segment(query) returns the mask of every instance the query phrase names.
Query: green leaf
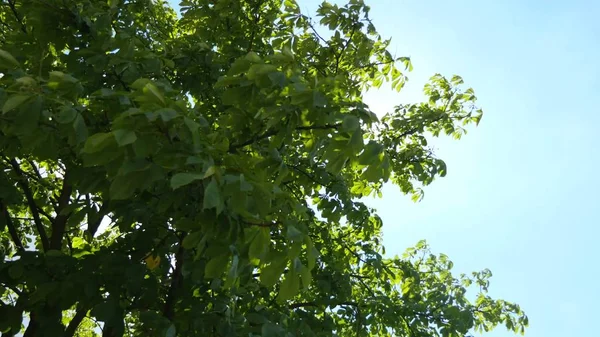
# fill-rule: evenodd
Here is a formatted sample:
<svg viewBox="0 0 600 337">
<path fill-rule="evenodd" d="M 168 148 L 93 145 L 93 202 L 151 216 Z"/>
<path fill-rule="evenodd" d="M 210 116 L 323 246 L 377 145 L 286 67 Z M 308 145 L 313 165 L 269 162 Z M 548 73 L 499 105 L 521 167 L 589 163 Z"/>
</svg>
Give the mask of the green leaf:
<svg viewBox="0 0 600 337">
<path fill-rule="evenodd" d="M 368 165 L 379 162 L 378 158 L 383 148 L 381 145 L 374 141 L 370 141 L 365 147 L 364 150 L 358 158 L 358 162 L 362 165 Z"/>
<path fill-rule="evenodd" d="M 303 239 L 304 238 L 304 234 L 298 230 L 295 226 L 291 225 L 288 225 L 287 228 L 286 238 L 292 241 L 298 241 Z"/>
<path fill-rule="evenodd" d="M 197 180 L 203 179 L 203 175 L 199 174 L 191 173 L 179 173 L 174 175 L 171 179 L 171 188 L 174 190 L 186 185 L 187 185 Z"/>
<path fill-rule="evenodd" d="M 168 108 L 163 108 L 156 111 L 164 122 L 167 122 L 177 117 L 178 117 L 179 114 L 174 109 Z"/>
<path fill-rule="evenodd" d="M 134 143 L 137 139 L 136 133 L 134 131 L 122 129 L 118 129 L 120 130 L 115 130 L 112 132 L 118 145 L 121 146 L 125 146 Z"/>
<path fill-rule="evenodd" d="M 261 268 L 260 276 L 260 280 L 263 285 L 267 287 L 271 287 L 271 286 L 275 285 L 280 278 L 284 271 L 285 267 L 288 261 L 284 259 L 282 260 L 277 260 L 273 261 L 267 266 Z"/>
<path fill-rule="evenodd" d="M 238 277 L 239 257 L 236 255 L 234 255 L 229 270 L 224 286 L 226 288 L 231 288 L 231 287 L 235 282 Z"/>
<path fill-rule="evenodd" d="M 136 188 L 132 180 L 123 176 L 120 176 L 112 182 L 110 186 L 109 192 L 111 199 L 116 200 L 124 200 L 128 198 L 134 194 Z"/>
<path fill-rule="evenodd" d="M 24 76 L 17 79 L 16 82 L 17 83 L 23 86 L 29 87 L 37 85 L 37 81 L 33 78 L 29 76 Z"/>
<path fill-rule="evenodd" d="M 287 79 L 284 73 L 280 72 L 272 72 L 267 75 L 273 84 L 278 86 L 280 87 L 284 87 L 287 81 Z"/>
<path fill-rule="evenodd" d="M 69 106 L 64 106 L 59 112 L 59 113 L 56 119 L 58 123 L 62 124 L 66 124 L 74 122 L 74 121 L 77 116 L 77 112 L 73 107 Z"/>
<path fill-rule="evenodd" d="M 269 64 L 255 64 L 250 67 L 246 75 L 248 79 L 254 79 L 258 77 L 259 76 L 271 73 L 276 71 L 277 67 L 273 65 Z"/>
<path fill-rule="evenodd" d="M 209 167 L 202 177 L 204 179 L 205 179 L 214 175 L 217 169 L 216 166 L 213 165 Z"/>
<path fill-rule="evenodd" d="M 316 107 L 325 107 L 327 103 L 327 99 L 325 95 L 318 91 L 314 91 L 313 94 L 313 106 Z"/>
<path fill-rule="evenodd" d="M 175 337 L 176 335 L 176 329 L 175 325 L 171 324 L 167 330 L 165 334 L 165 337 Z"/>
<path fill-rule="evenodd" d="M 131 84 L 131 88 L 138 90 L 143 90 L 146 85 L 147 84 L 152 82 L 149 79 L 145 78 L 140 78 L 136 80 Z"/>
<path fill-rule="evenodd" d="M 31 98 L 31 96 L 27 95 L 13 95 L 5 102 L 2 109 L 3 113 L 6 113 L 12 110 L 17 108 Z"/>
<path fill-rule="evenodd" d="M 196 247 L 200 242 L 202 239 L 205 233 L 198 231 L 190 233 L 186 236 L 182 242 L 183 247 L 186 249 L 192 249 Z"/>
<path fill-rule="evenodd" d="M 4 50 L 0 49 L 0 67 L 7 69 L 12 69 L 20 67 L 19 63 L 11 54 Z"/>
<path fill-rule="evenodd" d="M 292 266 L 291 270 L 286 274 L 282 283 L 281 284 L 279 292 L 277 299 L 281 302 L 284 301 L 289 300 L 295 296 L 298 292 L 300 288 L 300 281 L 295 270 L 295 267 Z"/>
<path fill-rule="evenodd" d="M 295 259 L 298 265 L 298 270 L 300 274 L 302 282 L 303 288 L 307 290 L 312 282 L 312 275 L 310 269 L 303 265 L 302 264 L 299 259 Z"/>
<path fill-rule="evenodd" d="M 104 302 L 98 304 L 91 310 L 90 315 L 105 323 L 112 322 L 116 319 L 119 312 L 119 307 L 117 302 L 111 299 L 109 299 Z"/>
<path fill-rule="evenodd" d="M 265 316 L 258 313 L 253 312 L 249 312 L 251 313 L 246 314 L 246 318 L 249 323 L 258 325 L 259 324 L 264 324 L 268 322 L 268 321 Z M 265 336 L 264 332 L 263 335 L 264 336 Z"/>
<path fill-rule="evenodd" d="M 205 269 L 205 278 L 216 278 L 221 277 L 227 268 L 229 260 L 229 255 L 221 255 L 213 258 L 206 264 Z"/>
<path fill-rule="evenodd" d="M 13 265 L 8 269 L 8 273 L 9 277 L 13 279 L 13 280 L 17 280 L 21 278 L 24 272 L 24 269 L 22 264 L 21 263 L 17 263 Z"/>
<path fill-rule="evenodd" d="M 261 227 L 258 231 L 251 243 L 249 247 L 248 255 L 250 259 L 261 259 L 267 252 L 269 248 L 270 244 L 270 232 L 268 228 Z"/>
<path fill-rule="evenodd" d="M 316 249 L 311 239 L 307 236 L 305 240 L 307 241 L 307 251 L 308 269 L 311 270 L 314 268 L 316 261 L 317 257 L 318 259 L 319 253 L 317 249 Z"/>
<path fill-rule="evenodd" d="M 244 176 L 242 173 L 240 176 L 240 191 L 244 192 L 248 192 L 253 190 L 254 186 L 247 181 L 246 181 Z"/>
<path fill-rule="evenodd" d="M 102 150 L 113 143 L 114 139 L 115 139 L 112 133 L 98 133 L 89 137 L 86 141 L 83 150 L 84 153 L 88 153 L 90 154 L 98 152 Z"/>
<path fill-rule="evenodd" d="M 217 215 L 221 213 L 223 209 L 224 205 L 221 195 L 220 189 L 217 183 L 216 179 L 212 178 L 209 184 L 205 188 L 203 204 L 203 210 L 214 208 L 216 209 Z"/>
<path fill-rule="evenodd" d="M 245 72 L 249 69 L 252 64 L 252 62 L 244 58 L 239 58 L 241 59 L 236 60 L 231 66 L 227 74 L 229 76 L 234 76 Z"/>
<path fill-rule="evenodd" d="M 143 91 L 144 93 L 149 94 L 163 104 L 165 103 L 165 100 L 163 95 L 162 94 L 155 85 L 150 82 L 149 82 L 144 86 Z"/>
<path fill-rule="evenodd" d="M 345 115 L 342 124 L 342 129 L 345 131 L 350 132 L 354 131 L 359 128 L 360 128 L 360 121 L 357 116 L 349 115 Z"/>
<path fill-rule="evenodd" d="M 261 330 L 261 336 L 264 337 L 278 337 L 282 335 L 284 331 L 281 327 L 273 323 L 269 322 L 264 324 L 263 323 Z"/>
<path fill-rule="evenodd" d="M 88 129 L 84 119 L 82 115 L 78 113 L 73 122 L 73 127 L 75 132 L 75 136 L 77 143 L 80 143 L 85 141 L 88 137 Z"/>
<path fill-rule="evenodd" d="M 251 62 L 254 63 L 258 63 L 262 61 L 262 59 L 256 53 L 251 51 L 245 57 L 246 60 Z"/>
</svg>

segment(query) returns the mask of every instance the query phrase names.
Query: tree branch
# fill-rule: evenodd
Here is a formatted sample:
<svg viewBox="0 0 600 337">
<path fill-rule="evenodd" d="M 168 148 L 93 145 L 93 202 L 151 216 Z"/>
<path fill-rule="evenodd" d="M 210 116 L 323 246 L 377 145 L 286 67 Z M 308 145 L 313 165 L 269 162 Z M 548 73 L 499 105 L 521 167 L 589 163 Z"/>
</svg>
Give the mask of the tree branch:
<svg viewBox="0 0 600 337">
<path fill-rule="evenodd" d="M 306 21 L 309 27 L 313 32 L 318 39 L 322 41 L 325 45 L 329 45 L 328 41 L 321 36 L 318 32 L 314 26 L 311 21 L 311 18 L 307 16 L 303 16 Z"/>
<path fill-rule="evenodd" d="M 300 302 L 298 303 L 294 303 L 290 305 L 289 306 L 290 309 L 295 309 L 303 307 L 316 307 L 320 306 L 319 303 L 315 302 Z M 329 307 L 342 306 L 352 306 L 358 308 L 359 306 L 360 305 L 356 302 L 350 301 L 341 301 L 343 302 L 331 303 L 322 303 L 325 304 Z"/>
<path fill-rule="evenodd" d="M 23 337 L 33 337 L 37 336 L 39 328 L 39 324 L 37 320 L 37 315 L 34 311 L 30 312 L 29 317 L 30 318 L 29 323 L 23 335 Z"/>
<path fill-rule="evenodd" d="M 32 160 L 27 160 L 27 161 L 34 171 L 36 175 L 38 180 L 42 180 L 43 178 L 43 177 L 38 168 Z"/>
<path fill-rule="evenodd" d="M 26 27 L 19 15 L 16 9 L 15 2 L 16 1 L 7 0 L 8 2 L 8 4 L 16 20 L 20 25 L 21 29 L 24 33 L 27 33 Z"/>
<path fill-rule="evenodd" d="M 19 163 L 14 159 L 9 159 L 5 158 L 11 165 L 13 169 L 18 176 L 18 183 L 24 193 L 33 217 L 36 229 L 38 232 L 44 251 L 49 250 L 49 240 L 40 217 L 37 204 L 35 202 L 32 192 L 25 176 L 23 172 L 20 167 Z"/>
<path fill-rule="evenodd" d="M 177 295 L 177 291 L 181 283 L 181 279 L 183 263 L 183 259 L 184 249 L 182 244 L 185 234 L 183 234 L 180 238 L 178 251 L 175 256 L 176 261 L 175 264 L 175 268 L 172 275 L 171 282 L 163 310 L 163 316 L 173 322 L 175 311 L 175 304 Z"/>
<path fill-rule="evenodd" d="M 88 310 L 83 307 L 79 307 L 74 317 L 72 318 L 67 327 L 64 334 L 64 337 L 73 337 L 79 326 L 83 320 L 87 315 Z"/>
<path fill-rule="evenodd" d="M 348 39 L 339 52 L 336 58 L 336 61 L 334 74 L 337 75 L 338 72 L 341 59 L 341 58 L 352 40 L 352 39 L 354 36 L 356 29 L 356 27 L 353 27 L 353 29 Z"/>
<path fill-rule="evenodd" d="M 249 41 L 249 45 L 247 51 L 248 54 L 251 50 L 252 52 L 253 43 L 255 38 L 256 32 L 259 27 L 259 22 L 261 17 L 260 6 L 262 5 L 262 1 L 257 1 L 257 5 L 255 9 L 254 18 L 254 20 L 252 24 L 252 30 L 251 35 Z"/>
<path fill-rule="evenodd" d="M 105 200 L 97 213 L 97 217 L 94 221 L 90 223 L 88 221 L 88 226 L 87 231 L 90 233 L 91 237 L 94 237 L 101 223 L 104 218 L 108 213 L 108 202 L 106 201 Z"/>
<path fill-rule="evenodd" d="M 58 198 L 58 204 L 55 210 L 56 214 L 54 221 L 52 221 L 52 231 L 50 241 L 50 249 L 57 250 L 61 250 L 62 246 L 62 240 L 64 236 L 65 231 L 68 218 L 69 218 L 70 214 L 63 214 L 65 209 L 69 204 L 70 199 L 72 191 L 72 186 L 68 183 L 69 175 L 70 177 L 69 171 L 66 171 L 63 177 L 63 185 L 60 194 Z"/>
<path fill-rule="evenodd" d="M 242 143 L 238 144 L 232 144 L 229 149 L 229 152 L 232 152 L 240 148 L 247 146 L 275 135 L 281 130 L 273 129 L 267 131 L 264 133 L 256 136 Z M 310 126 L 299 126 L 294 130 L 321 130 L 336 129 L 341 126 L 341 123 L 337 123 L 335 124 L 316 125 Z"/>
<path fill-rule="evenodd" d="M 12 240 L 17 247 L 18 251 L 24 251 L 25 249 L 16 229 L 13 223 L 10 215 L 7 208 L 2 202 L 0 199 L 0 208 L 5 218 L 6 225 L 8 228 L 8 230 Z"/>
</svg>

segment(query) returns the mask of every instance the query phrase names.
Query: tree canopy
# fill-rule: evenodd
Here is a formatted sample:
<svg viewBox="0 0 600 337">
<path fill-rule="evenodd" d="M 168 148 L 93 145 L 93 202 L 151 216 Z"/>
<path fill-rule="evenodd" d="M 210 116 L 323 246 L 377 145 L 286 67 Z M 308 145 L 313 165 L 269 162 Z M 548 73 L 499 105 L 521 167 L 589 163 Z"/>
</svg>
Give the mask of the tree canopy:
<svg viewBox="0 0 600 337">
<path fill-rule="evenodd" d="M 400 105 L 380 118 L 363 101 L 363 92 L 386 84 L 400 92 L 412 67 L 409 58 L 392 55 L 387 49 L 391 41 L 378 34 L 363 0 L 352 0 L 342 7 L 324 1 L 313 18 L 302 13 L 294 0 L 182 0 L 178 14 L 162 0 L 7 0 L 0 2 L 0 255 L 0 331 L 3 336 L 291 336 L 462 336 L 500 326 L 522 333 L 529 321 L 518 305 L 488 296 L 489 270 L 454 276 L 448 256 L 432 254 L 424 241 L 397 258 L 387 256 L 382 245 L 382 220 L 360 200 L 368 196 L 380 196 L 383 183 L 392 183 L 416 200 L 422 198 L 422 188 L 448 171 L 426 143 L 428 135 L 463 136 L 465 125 L 479 123 L 481 116 L 473 90 L 462 88 L 462 78 L 434 75 L 424 89 L 427 101 Z"/>
</svg>

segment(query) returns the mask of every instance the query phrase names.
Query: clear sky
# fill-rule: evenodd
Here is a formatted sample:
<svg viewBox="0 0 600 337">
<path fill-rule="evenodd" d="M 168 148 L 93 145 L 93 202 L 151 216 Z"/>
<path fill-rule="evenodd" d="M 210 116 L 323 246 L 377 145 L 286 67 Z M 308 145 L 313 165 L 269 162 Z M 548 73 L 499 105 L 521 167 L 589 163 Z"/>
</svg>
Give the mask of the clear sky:
<svg viewBox="0 0 600 337">
<path fill-rule="evenodd" d="M 367 94 L 367 101 L 376 112 L 382 114 L 398 103 L 420 100 L 422 84 L 436 72 L 446 75 L 458 74 L 474 89 L 485 112 L 482 123 L 460 141 L 445 139 L 436 142 L 437 154 L 448 163 L 449 174 L 428 187 L 423 201 L 415 205 L 392 186 L 386 188 L 383 199 L 369 201 L 377 208 L 384 221 L 384 235 L 388 254 L 398 254 L 421 239 L 427 239 L 435 252 L 444 252 L 454 261 L 457 273 L 490 268 L 494 274 L 491 283 L 491 295 L 520 303 L 530 317 L 529 337 L 595 336 L 600 289 L 598 285 L 600 248 L 597 244 L 600 233 L 600 182 L 596 175 L 600 165 L 595 134 L 600 125 L 600 108 L 594 98 L 600 90 L 600 2 L 577 0 L 569 1 L 535 0 L 366 0 L 372 7 L 371 15 L 379 31 L 386 37 L 392 37 L 392 51 L 412 58 L 415 69 L 405 90 L 399 94 L 384 90 Z M 304 12 L 315 12 L 318 0 L 299 0 Z M 485 336 L 495 337 L 512 335 L 500 329 Z"/>
</svg>

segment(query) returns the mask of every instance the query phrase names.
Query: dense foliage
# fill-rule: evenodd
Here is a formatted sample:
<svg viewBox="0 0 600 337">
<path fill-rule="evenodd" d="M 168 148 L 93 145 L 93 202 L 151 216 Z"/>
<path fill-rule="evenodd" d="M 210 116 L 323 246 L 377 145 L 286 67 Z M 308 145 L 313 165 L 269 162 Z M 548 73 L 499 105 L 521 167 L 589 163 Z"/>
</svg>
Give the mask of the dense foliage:
<svg viewBox="0 0 600 337">
<path fill-rule="evenodd" d="M 313 19 L 301 14 L 294 0 L 183 0 L 179 15 L 162 0 L 3 0 L 0 4 L 0 235 L 2 261 L 0 265 L 0 330 L 3 336 L 276 336 L 464 336 L 472 330 L 488 330 L 499 324 L 521 333 L 528 321 L 518 305 L 487 296 L 489 270 L 456 277 L 451 274 L 452 264 L 445 255 L 432 255 L 423 241 L 400 257 L 384 258 L 380 219 L 360 198 L 380 194 L 382 185 L 389 181 L 417 199 L 421 197 L 421 187 L 446 174 L 446 166 L 428 148 L 425 134 L 461 136 L 465 125 L 481 119 L 472 89 L 461 90 L 462 78 L 436 75 L 425 88 L 428 102 L 400 106 L 380 119 L 362 102 L 362 92 L 389 82 L 399 92 L 411 67 L 409 58 L 396 58 L 385 49 L 390 44 L 377 33 L 361 0 L 340 7 L 324 2 Z"/>
</svg>

